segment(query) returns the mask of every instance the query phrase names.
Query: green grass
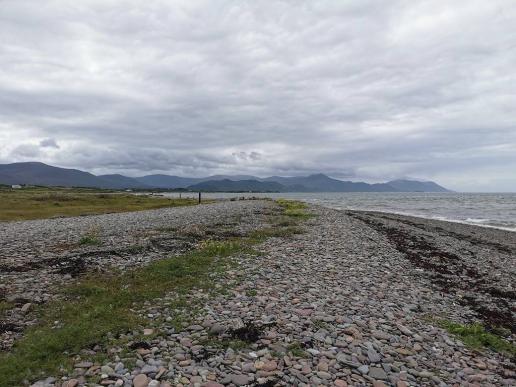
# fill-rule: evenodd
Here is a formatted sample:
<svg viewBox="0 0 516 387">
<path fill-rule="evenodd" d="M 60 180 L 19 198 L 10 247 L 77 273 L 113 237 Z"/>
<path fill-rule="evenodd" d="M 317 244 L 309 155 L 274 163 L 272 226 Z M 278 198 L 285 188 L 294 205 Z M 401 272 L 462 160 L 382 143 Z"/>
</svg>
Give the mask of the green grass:
<svg viewBox="0 0 516 387">
<path fill-rule="evenodd" d="M 276 220 L 275 218 L 274 226 L 279 227 L 283 227 L 296 226 L 298 222 L 297 223 L 297 219 L 293 219 L 292 217 L 285 216 L 281 215 L 283 216 L 277 216 Z"/>
<path fill-rule="evenodd" d="M 13 221 L 59 217 L 63 217 L 133 211 L 191 205 L 196 205 L 198 201 L 191 199 L 175 199 L 111 192 L 106 192 L 84 189 L 34 188 L 18 189 L 19 190 L 0 189 L 0 221 Z"/>
<path fill-rule="evenodd" d="M 78 243 L 78 244 L 82 246 L 89 245 L 100 245 L 101 243 L 100 238 L 99 240 L 99 235 L 101 231 L 101 227 L 95 226 L 90 228 L 88 232 L 84 235 L 82 236 Z"/>
<path fill-rule="evenodd" d="M 281 199 L 275 200 L 283 209 L 283 215 L 290 217 L 305 218 L 311 217 L 313 216 L 305 211 L 309 207 L 305 203 L 298 201 Z"/>
<path fill-rule="evenodd" d="M 299 342 L 294 342 L 288 346 L 288 353 L 289 351 L 292 355 L 292 356 L 300 358 L 306 358 L 307 356 L 306 352 L 305 351 Z"/>
<path fill-rule="evenodd" d="M 1 318 L 4 314 L 6 312 L 14 307 L 14 305 L 6 301 L 0 301 L 0 316 Z"/>
<path fill-rule="evenodd" d="M 512 357 L 516 355 L 516 346 L 500 337 L 499 335 L 486 331 L 485 327 L 479 323 L 464 325 L 445 320 L 439 321 L 439 325 L 450 333 L 460 338 L 463 343 L 467 346 L 474 349 L 479 350 L 483 348 L 488 348 L 492 350 Z"/>
<path fill-rule="evenodd" d="M 79 241 L 79 245 L 100 245 L 101 243 L 99 239 L 94 236 L 90 235 L 84 235 Z"/>
</svg>

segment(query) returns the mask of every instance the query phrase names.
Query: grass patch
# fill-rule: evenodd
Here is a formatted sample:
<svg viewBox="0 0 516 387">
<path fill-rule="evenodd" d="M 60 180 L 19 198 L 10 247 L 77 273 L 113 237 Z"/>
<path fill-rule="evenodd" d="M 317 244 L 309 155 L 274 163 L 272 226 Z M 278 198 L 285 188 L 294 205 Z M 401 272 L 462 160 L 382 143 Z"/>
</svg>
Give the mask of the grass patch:
<svg viewBox="0 0 516 387">
<path fill-rule="evenodd" d="M 287 216 L 279 216 L 275 219 L 274 226 L 279 227 L 286 227 L 293 226 L 297 225 L 297 220 Z"/>
<path fill-rule="evenodd" d="M 322 320 L 317 320 L 313 321 L 313 326 L 318 329 L 328 329 L 330 326 L 330 324 Z"/>
<path fill-rule="evenodd" d="M 112 192 L 99 192 L 98 190 L 54 188 L 28 188 L 16 190 L 0 189 L 0 221 L 13 221 L 59 217 L 64 217 L 134 211 L 192 205 L 196 205 L 197 201 L 193 199 L 181 199 L 160 197 Z"/>
<path fill-rule="evenodd" d="M 4 315 L 5 313 L 6 312 L 14 307 L 14 305 L 6 301 L 0 301 L 0 317 Z"/>
<path fill-rule="evenodd" d="M 171 309 L 192 308 L 185 298 L 192 290 L 201 288 L 208 292 L 214 289 L 213 275 L 225 269 L 230 263 L 229 256 L 247 251 L 251 241 L 242 239 L 223 242 L 207 242 L 197 250 L 179 257 L 170 258 L 155 262 L 146 267 L 123 273 L 114 273 L 110 275 L 90 275 L 63 290 L 64 301 L 47 303 L 44 309 L 40 309 L 40 324 L 27 330 L 25 336 L 18 341 L 10 353 L 0 355 L 0 387 L 21 385 L 23 380 L 34 380 L 47 375 L 55 375 L 62 369 L 70 369 L 72 365 L 71 357 L 82 349 L 104 344 L 108 339 L 133 330 L 145 322 L 133 312 L 144 302 L 152 300 L 170 292 L 177 294 L 177 300 L 170 305 Z M 183 321 L 179 318 L 175 321 L 179 328 Z"/>
<path fill-rule="evenodd" d="M 84 235 L 79 241 L 79 245 L 100 245 L 101 243 L 99 239 L 94 236 L 88 235 Z"/>
<path fill-rule="evenodd" d="M 292 356 L 300 358 L 305 358 L 308 356 L 307 355 L 301 344 L 298 342 L 294 342 L 288 346 L 288 353 L 289 351 L 292 355 Z"/>
<path fill-rule="evenodd" d="M 442 319 L 438 324 L 452 334 L 460 338 L 465 345 L 471 348 L 479 350 L 484 348 L 488 348 L 492 350 L 512 357 L 516 355 L 516 346 L 496 334 L 487 331 L 483 325 L 479 323 L 464 325 Z"/>
<path fill-rule="evenodd" d="M 81 237 L 78 244 L 82 246 L 89 245 L 100 245 L 101 243 L 99 236 L 101 230 L 100 227 L 96 226 L 91 228 L 90 229 L 85 235 Z"/>
<path fill-rule="evenodd" d="M 303 218 L 308 218 L 313 216 L 305 211 L 309 207 L 304 203 L 299 201 L 280 199 L 276 201 L 283 209 L 283 215 L 288 217 Z"/>
</svg>

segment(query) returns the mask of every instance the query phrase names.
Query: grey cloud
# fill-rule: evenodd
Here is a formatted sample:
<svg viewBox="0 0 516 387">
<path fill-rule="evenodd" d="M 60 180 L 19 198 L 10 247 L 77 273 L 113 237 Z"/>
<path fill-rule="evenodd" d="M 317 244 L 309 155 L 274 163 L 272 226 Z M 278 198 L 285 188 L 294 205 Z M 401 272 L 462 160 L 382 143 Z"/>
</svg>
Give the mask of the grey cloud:
<svg viewBox="0 0 516 387">
<path fill-rule="evenodd" d="M 65 1 L 49 1 L 45 7 L 34 7 L 31 1 L 9 0 L 0 3 L 0 161 L 19 161 L 35 158 L 49 163 L 101 172 L 119 172 L 135 175 L 154 172 L 201 175 L 216 173 L 297 174 L 324 172 L 340 178 L 376 180 L 406 176 L 434 179 L 455 189 L 497 190 L 497 186 L 516 190 L 516 152 L 506 151 L 516 149 L 516 49 L 516 9 L 510 0 L 407 1 L 240 1 L 127 1 L 85 1 L 71 8 Z M 489 183 L 476 178 L 481 174 L 491 176 Z M 59 139 L 59 149 L 44 140 Z"/>
<path fill-rule="evenodd" d="M 55 139 L 51 138 L 47 138 L 40 141 L 39 146 L 45 148 L 49 148 L 47 147 L 59 149 L 60 148 L 58 144 Z"/>
<path fill-rule="evenodd" d="M 24 160 L 29 159 L 33 159 L 41 156 L 41 152 L 39 147 L 37 145 L 29 144 L 21 144 L 13 149 L 10 155 L 12 157 L 16 159 L 20 158 Z"/>
</svg>

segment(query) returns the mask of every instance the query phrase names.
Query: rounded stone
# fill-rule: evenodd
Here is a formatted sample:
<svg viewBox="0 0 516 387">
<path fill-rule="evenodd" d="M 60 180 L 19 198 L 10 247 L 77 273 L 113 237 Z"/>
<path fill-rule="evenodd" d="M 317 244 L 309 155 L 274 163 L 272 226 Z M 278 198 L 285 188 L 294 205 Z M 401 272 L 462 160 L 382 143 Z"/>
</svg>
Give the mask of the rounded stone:
<svg viewBox="0 0 516 387">
<path fill-rule="evenodd" d="M 133 386 L 136 387 L 148 387 L 149 383 L 147 376 L 144 374 L 138 374 L 133 380 Z"/>
</svg>

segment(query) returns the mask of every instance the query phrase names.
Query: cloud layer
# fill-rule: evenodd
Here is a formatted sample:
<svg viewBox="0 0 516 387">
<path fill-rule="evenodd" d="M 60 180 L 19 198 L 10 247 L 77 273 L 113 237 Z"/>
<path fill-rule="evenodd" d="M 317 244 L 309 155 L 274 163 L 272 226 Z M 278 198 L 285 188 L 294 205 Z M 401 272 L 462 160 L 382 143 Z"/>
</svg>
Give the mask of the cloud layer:
<svg viewBox="0 0 516 387">
<path fill-rule="evenodd" d="M 516 190 L 516 8 L 512 0 L 344 1 L 119 1 L 95 0 L 78 2 L 50 1 L 37 8 L 32 1 L 4 0 L 0 2 L 0 162 L 38 160 L 65 167 L 81 168 L 97 173 L 118 172 L 134 176 L 156 172 L 196 176 L 220 173 L 281 174 L 286 176 L 322 171 L 335 177 L 373 181 L 406 176 L 432 179 L 457 190 Z"/>
</svg>

